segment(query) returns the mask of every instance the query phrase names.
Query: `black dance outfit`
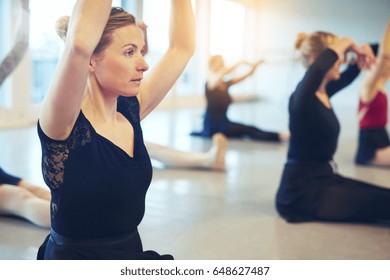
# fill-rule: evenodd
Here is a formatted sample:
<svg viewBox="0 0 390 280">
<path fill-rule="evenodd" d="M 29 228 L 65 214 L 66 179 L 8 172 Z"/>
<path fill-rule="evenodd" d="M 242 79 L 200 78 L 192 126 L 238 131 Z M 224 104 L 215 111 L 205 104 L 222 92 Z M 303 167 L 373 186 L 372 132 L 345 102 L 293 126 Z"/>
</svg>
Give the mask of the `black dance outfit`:
<svg viewBox="0 0 390 280">
<path fill-rule="evenodd" d="M 206 83 L 205 91 L 207 102 L 207 106 L 203 121 L 203 130 L 200 132 L 192 132 L 191 136 L 199 136 L 208 138 L 213 136 L 216 133 L 222 133 L 229 138 L 248 138 L 254 140 L 279 142 L 280 140 L 278 133 L 265 131 L 253 126 L 243 124 L 230 121 L 227 116 L 227 112 L 230 104 L 232 103 L 232 99 L 228 91 L 233 82 L 229 81 L 227 82 L 222 82 L 221 85 L 213 89 L 209 89 Z"/>
<path fill-rule="evenodd" d="M 144 215 L 145 207 L 145 197 L 152 178 L 152 168 L 149 156 L 144 145 L 139 114 L 139 104 L 136 97 L 119 97 L 117 110 L 132 124 L 134 131 L 134 156 L 130 157 L 126 152 L 104 137 L 98 134 L 81 110 L 68 140 L 61 141 L 50 139 L 42 130 L 38 122 L 38 132 L 41 142 L 43 156 L 42 161 L 42 168 L 44 180 L 51 190 L 51 232 L 38 252 L 38 259 L 174 259 L 169 255 L 160 255 L 153 251 L 143 251 L 140 237 L 137 228 Z"/>
<path fill-rule="evenodd" d="M 361 222 L 381 222 L 390 220 L 390 190 L 378 187 L 371 184 L 343 177 L 336 172 L 332 159 L 336 149 L 340 128 L 338 120 L 333 110 L 326 107 L 315 95 L 325 75 L 338 59 L 338 55 L 333 51 L 328 49 L 323 51 L 307 71 L 303 79 L 291 96 L 289 101 L 290 127 L 291 135 L 287 162 L 285 166 L 276 198 L 276 207 L 280 215 L 289 222 L 299 222 L 319 220 L 326 221 Z M 351 82 L 359 73 L 357 66 L 351 65 L 341 76 L 340 80 L 330 82 L 327 87 L 327 92 L 330 97 Z"/>
<path fill-rule="evenodd" d="M 14 176 L 5 172 L 1 167 L 0 170 L 0 185 L 5 184 L 16 186 L 18 185 L 18 184 L 22 179 L 19 177 Z"/>
</svg>

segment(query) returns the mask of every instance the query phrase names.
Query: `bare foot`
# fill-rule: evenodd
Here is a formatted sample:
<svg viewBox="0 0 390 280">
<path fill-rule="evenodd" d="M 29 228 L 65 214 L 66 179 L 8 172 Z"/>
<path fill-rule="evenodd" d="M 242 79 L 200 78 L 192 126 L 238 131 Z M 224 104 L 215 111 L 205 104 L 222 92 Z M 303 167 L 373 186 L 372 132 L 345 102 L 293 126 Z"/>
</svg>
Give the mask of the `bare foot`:
<svg viewBox="0 0 390 280">
<path fill-rule="evenodd" d="M 216 148 L 215 159 L 213 167 L 214 170 L 223 171 L 225 168 L 225 156 L 227 148 L 227 138 L 221 133 L 217 133 L 212 136 L 213 146 L 215 150 Z"/>
</svg>

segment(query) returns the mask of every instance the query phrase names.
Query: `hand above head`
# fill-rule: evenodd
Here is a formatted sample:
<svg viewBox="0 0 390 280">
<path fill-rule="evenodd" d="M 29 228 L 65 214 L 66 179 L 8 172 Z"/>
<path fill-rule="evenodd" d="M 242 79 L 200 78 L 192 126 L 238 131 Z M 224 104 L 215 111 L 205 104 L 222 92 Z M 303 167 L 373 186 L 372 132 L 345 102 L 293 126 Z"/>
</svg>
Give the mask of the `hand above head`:
<svg viewBox="0 0 390 280">
<path fill-rule="evenodd" d="M 358 65 L 359 68 L 363 70 L 368 69 L 370 69 L 372 65 L 376 63 L 376 58 L 374 53 L 371 47 L 367 44 L 362 44 L 364 45 L 359 46 L 356 61 Z"/>
<path fill-rule="evenodd" d="M 328 47 L 337 53 L 340 58 L 344 58 L 347 53 L 350 52 L 357 56 L 353 60 L 353 62 L 358 64 L 359 68 L 363 70 L 370 69 L 371 65 L 375 63 L 375 56 L 371 48 L 367 45 L 358 46 L 351 38 L 348 37 L 338 38 Z"/>
<path fill-rule="evenodd" d="M 139 28 L 143 31 L 147 31 L 146 30 L 148 26 L 144 21 L 140 21 L 138 24 Z"/>
<path fill-rule="evenodd" d="M 144 39 L 145 43 L 143 54 L 144 55 L 146 55 L 148 52 L 148 46 L 147 31 L 148 25 L 143 21 L 142 21 L 138 23 L 138 26 L 143 34 Z"/>
</svg>

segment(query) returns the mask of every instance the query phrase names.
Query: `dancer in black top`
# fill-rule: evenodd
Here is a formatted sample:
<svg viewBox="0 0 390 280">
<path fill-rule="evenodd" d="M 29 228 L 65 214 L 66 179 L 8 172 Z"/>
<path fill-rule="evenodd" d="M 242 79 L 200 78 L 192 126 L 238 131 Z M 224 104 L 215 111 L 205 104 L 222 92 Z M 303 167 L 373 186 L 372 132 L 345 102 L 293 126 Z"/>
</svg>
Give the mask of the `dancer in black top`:
<svg viewBox="0 0 390 280">
<path fill-rule="evenodd" d="M 143 217 L 145 208 L 145 196 L 152 177 L 152 169 L 149 156 L 145 148 L 140 123 L 159 103 L 179 77 L 195 50 L 195 24 L 190 0 L 171 0 L 170 38 L 168 50 L 150 74 L 143 79 L 144 73 L 148 68 L 143 56 L 145 42 L 133 16 L 118 8 L 111 8 L 112 1 L 78 0 L 70 19 L 65 17 L 58 21 L 57 32 L 66 40 L 65 48 L 46 97 L 39 117 L 38 130 L 43 152 L 42 165 L 44 179 L 51 191 L 51 213 L 52 231 L 38 252 L 38 259 L 173 259 L 170 255 L 161 256 L 152 250 L 144 252 L 137 228 Z"/>
<path fill-rule="evenodd" d="M 359 138 L 358 147 L 355 159 L 356 163 L 365 165 L 390 166 L 390 137 L 386 129 L 388 117 L 388 99 L 385 88 L 386 84 L 390 78 L 390 23 L 389 21 L 380 46 L 377 63 L 372 68 L 364 78 L 359 101 Z"/>
<path fill-rule="evenodd" d="M 329 99 L 335 92 L 343 87 L 337 84 L 341 76 L 339 70 L 340 65 L 346 52 L 351 51 L 357 55 L 357 62 L 360 68 L 368 68 L 374 60 L 374 55 L 368 49 L 358 48 L 350 38 L 338 38 L 331 34 L 323 32 L 317 32 L 303 39 L 297 44 L 298 49 L 308 51 L 307 58 L 309 67 L 303 79 L 290 97 L 289 107 L 291 136 L 287 162 L 284 169 L 276 199 L 276 206 L 281 216 L 290 222 L 298 222 L 318 220 L 327 221 L 362 222 L 372 223 L 390 220 L 390 190 L 367 183 L 343 177 L 338 174 L 333 163 L 333 156 L 336 150 L 340 127 L 336 116 L 333 110 Z"/>
<path fill-rule="evenodd" d="M 49 213 L 50 205 L 50 195 L 49 191 L 38 186 L 36 186 L 21 178 L 10 174 L 6 172 L 0 167 L 0 214 L 13 215 L 24 218 L 37 225 L 43 227 L 50 227 L 50 217 Z"/>
<path fill-rule="evenodd" d="M 232 102 L 232 98 L 229 93 L 229 88 L 234 85 L 244 80 L 253 74 L 257 67 L 265 61 L 262 61 L 252 64 L 245 62 L 238 63 L 231 67 L 226 67 L 223 60 L 222 56 L 217 55 L 210 58 L 209 63 L 209 68 L 208 79 L 205 87 L 205 91 L 207 102 L 207 106 L 203 122 L 203 130 L 200 132 L 192 132 L 191 135 L 195 136 L 210 137 L 216 133 L 222 133 L 229 138 L 248 138 L 253 140 L 278 142 L 289 137 L 287 134 L 274 132 L 265 131 L 254 126 L 239 123 L 230 121 L 227 115 L 229 106 Z M 228 75 L 235 71 L 242 64 L 250 66 L 248 72 L 242 75 L 226 80 Z"/>
</svg>

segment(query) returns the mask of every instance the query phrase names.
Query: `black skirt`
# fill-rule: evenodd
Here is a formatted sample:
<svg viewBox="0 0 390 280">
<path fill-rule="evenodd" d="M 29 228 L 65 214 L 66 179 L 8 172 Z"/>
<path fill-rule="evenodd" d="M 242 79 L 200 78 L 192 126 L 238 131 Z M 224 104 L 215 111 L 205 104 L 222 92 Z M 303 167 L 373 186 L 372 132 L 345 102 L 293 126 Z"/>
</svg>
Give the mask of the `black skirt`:
<svg viewBox="0 0 390 280">
<path fill-rule="evenodd" d="M 388 188 L 374 185 L 369 183 L 349 178 L 339 175 L 333 166 L 327 162 L 288 162 L 285 166 L 276 198 L 276 207 L 280 215 L 288 222 L 323 221 L 351 222 L 364 223 L 384 223 L 388 224 L 390 221 L 390 191 Z"/>
<path fill-rule="evenodd" d="M 385 147 L 390 146 L 390 141 L 389 136 L 385 128 L 374 128 L 370 129 L 361 129 L 359 132 L 359 138 L 358 149 L 356 154 L 355 161 L 358 164 L 369 164 L 371 160 L 373 160 L 375 156 L 377 150 Z"/>
<path fill-rule="evenodd" d="M 173 260 L 172 255 L 161 255 L 154 251 L 143 251 L 141 239 L 137 230 L 129 234 L 107 238 L 91 239 L 72 239 L 64 237 L 52 230 L 51 232 L 46 238 L 44 242 L 40 247 L 38 251 L 37 258 L 39 260 Z"/>
</svg>

